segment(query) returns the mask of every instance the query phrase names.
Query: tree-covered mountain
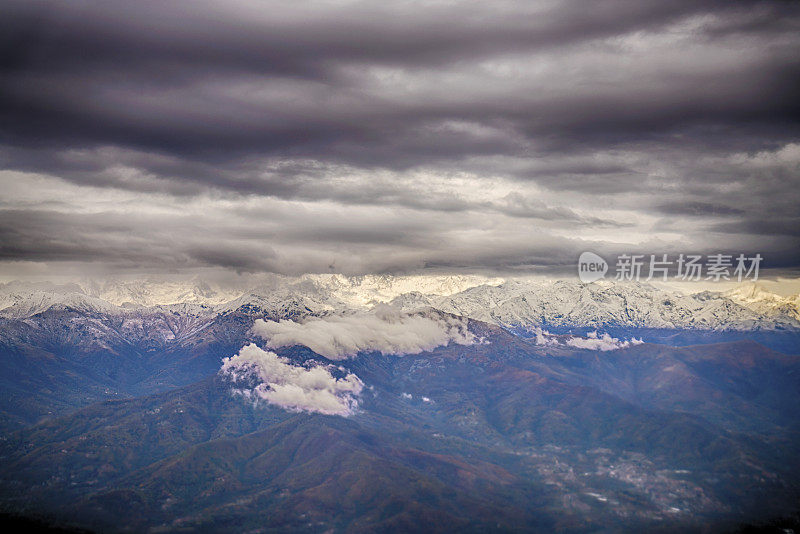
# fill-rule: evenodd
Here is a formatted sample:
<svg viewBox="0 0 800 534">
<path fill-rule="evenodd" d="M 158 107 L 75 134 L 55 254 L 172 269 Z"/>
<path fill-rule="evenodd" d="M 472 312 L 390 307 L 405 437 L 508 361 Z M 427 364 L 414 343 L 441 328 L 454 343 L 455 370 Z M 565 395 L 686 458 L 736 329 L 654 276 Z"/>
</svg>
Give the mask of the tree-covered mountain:
<svg viewBox="0 0 800 534">
<path fill-rule="evenodd" d="M 679 348 L 644 343 L 610 351 L 584 350 L 563 344 L 539 345 L 490 324 L 472 321 L 469 329 L 483 341 L 469 345 L 451 344 L 430 351 L 399 356 L 370 352 L 333 362 L 301 346 L 276 350 L 286 364 L 308 369 L 320 363 L 357 376 L 363 384 L 357 410 L 348 417 L 301 412 L 240 395 L 230 377 L 220 373 L 161 393 L 99 403 L 4 435 L 0 474 L 4 508 L 18 512 L 39 513 L 90 529 L 118 531 L 168 530 L 239 531 L 431 531 L 563 530 L 574 531 L 694 528 L 721 530 L 742 521 L 776 517 L 793 511 L 798 498 L 798 402 L 800 395 L 800 358 L 771 351 L 752 341 Z M 218 325 L 204 330 L 209 341 Z"/>
</svg>

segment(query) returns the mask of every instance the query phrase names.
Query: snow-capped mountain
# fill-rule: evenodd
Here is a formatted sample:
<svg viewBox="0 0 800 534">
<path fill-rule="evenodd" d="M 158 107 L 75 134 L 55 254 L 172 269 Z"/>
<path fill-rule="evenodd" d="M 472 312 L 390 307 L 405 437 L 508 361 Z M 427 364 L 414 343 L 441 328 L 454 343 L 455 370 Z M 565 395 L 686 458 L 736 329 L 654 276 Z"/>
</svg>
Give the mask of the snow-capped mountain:
<svg viewBox="0 0 800 534">
<path fill-rule="evenodd" d="M 461 275 L 451 276 L 406 276 L 372 275 L 349 277 L 338 275 L 305 275 L 298 278 L 274 278 L 245 292 L 239 297 L 216 308 L 220 312 L 232 311 L 246 305 L 273 312 L 280 316 L 291 314 L 324 314 L 369 308 L 379 303 L 384 303 L 416 294 L 423 295 L 420 305 L 429 305 L 429 300 L 447 297 L 482 284 L 503 283 L 503 279 Z"/>
<path fill-rule="evenodd" d="M 749 309 L 769 317 L 780 316 L 788 316 L 800 321 L 800 294 L 784 297 L 768 291 L 756 283 L 749 283 L 723 293 L 723 296 Z"/>
<path fill-rule="evenodd" d="M 89 280 L 81 282 L 80 287 L 84 293 L 118 306 L 131 307 L 141 307 L 166 306 L 176 304 L 196 304 L 208 306 L 219 305 L 237 298 L 242 292 L 235 289 L 224 288 L 217 284 L 196 278 L 188 280 L 169 280 L 154 278 L 123 280 L 110 279 L 106 280 Z"/>
<path fill-rule="evenodd" d="M 119 307 L 103 299 L 85 294 L 81 287 L 75 284 L 27 283 L 13 282 L 0 285 L 0 316 L 12 318 L 23 318 L 32 316 L 51 309 L 70 309 L 82 311 L 94 311 L 109 314 L 116 314 L 121 311 Z"/>
<path fill-rule="evenodd" d="M 115 308 L 133 309 L 138 308 L 189 306 L 194 310 L 204 307 L 227 311 L 248 303 L 271 309 L 287 306 L 288 300 L 305 301 L 316 312 L 337 309 L 371 306 L 379 302 L 386 302 L 406 293 L 419 292 L 428 296 L 448 296 L 482 284 L 501 284 L 503 279 L 469 275 L 437 276 L 405 276 L 371 275 L 351 277 L 333 274 L 292 277 L 269 275 L 252 277 L 243 282 L 224 285 L 195 277 L 187 280 L 158 278 L 82 280 L 76 283 L 58 284 L 47 282 L 12 282 L 0 285 L 0 314 L 19 317 L 35 314 L 58 305 L 69 306 L 78 309 L 93 309 L 110 312 Z"/>
<path fill-rule="evenodd" d="M 593 284 L 560 280 L 556 281 L 509 281 L 496 286 L 484 285 L 475 287 L 451 296 L 426 299 L 429 304 L 444 311 L 506 326 L 538 325 L 602 327 L 611 325 L 650 328 L 718 330 L 744 330 L 800 327 L 800 322 L 782 300 L 770 300 L 765 297 L 755 306 L 741 298 L 734 299 L 722 293 L 706 291 L 688 295 L 677 291 L 668 291 L 648 284 L 601 282 Z M 416 298 L 413 305 L 419 305 L 420 299 Z"/>
<path fill-rule="evenodd" d="M 347 277 L 340 275 L 306 275 L 300 279 L 321 295 L 330 295 L 352 307 L 370 306 L 380 302 L 387 302 L 409 293 L 416 293 L 436 297 L 450 296 L 480 285 L 496 285 L 505 282 L 502 278 L 492 278 L 474 275 L 449 275 L 445 276 L 425 275 L 398 276 L 384 275 L 369 275 L 353 277 Z"/>
<path fill-rule="evenodd" d="M 592 327 L 616 326 L 645 328 L 716 330 L 749 330 L 800 329 L 800 296 L 782 297 L 751 283 L 727 292 L 706 291 L 689 293 L 638 283 L 618 283 L 607 281 L 587 285 L 577 281 L 521 279 L 502 280 L 475 276 L 377 276 L 308 275 L 295 278 L 275 276 L 266 277 L 249 290 L 227 288 L 195 279 L 183 282 L 150 280 L 93 282 L 84 284 L 12 283 L 0 285 L 0 316 L 19 319 L 34 316 L 48 310 L 68 309 L 86 313 L 123 316 L 129 321 L 138 316 L 166 314 L 175 317 L 209 318 L 243 309 L 251 310 L 249 314 L 281 318 L 349 312 L 388 302 L 406 310 L 429 306 L 451 313 L 505 326 L 563 326 Z"/>
</svg>

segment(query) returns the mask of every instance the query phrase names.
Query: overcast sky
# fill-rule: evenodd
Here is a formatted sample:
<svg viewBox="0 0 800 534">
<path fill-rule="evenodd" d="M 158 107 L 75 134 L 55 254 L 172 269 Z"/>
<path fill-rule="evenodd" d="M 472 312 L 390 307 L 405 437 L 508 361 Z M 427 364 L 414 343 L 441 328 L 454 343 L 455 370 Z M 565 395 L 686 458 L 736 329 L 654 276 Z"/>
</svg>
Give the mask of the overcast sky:
<svg viewBox="0 0 800 534">
<path fill-rule="evenodd" d="M 573 272 L 578 253 L 762 253 L 765 267 L 798 271 L 800 258 L 800 5 L 795 2 L 678 1 L 498 1 L 360 2 L 0 0 L 0 273 L 9 276 L 62 272 L 190 273 L 205 269 L 293 274 L 309 272 L 411 272 L 420 270 L 543 273 Z"/>
</svg>

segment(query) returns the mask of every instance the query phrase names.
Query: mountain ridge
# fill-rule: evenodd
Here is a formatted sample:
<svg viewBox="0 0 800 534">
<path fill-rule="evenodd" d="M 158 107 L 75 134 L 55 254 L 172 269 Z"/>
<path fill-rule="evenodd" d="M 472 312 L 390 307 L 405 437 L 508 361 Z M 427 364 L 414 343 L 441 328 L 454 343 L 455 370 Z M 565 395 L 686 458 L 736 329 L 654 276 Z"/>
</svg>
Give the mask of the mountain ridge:
<svg viewBox="0 0 800 534">
<path fill-rule="evenodd" d="M 183 295 L 183 300 L 166 304 L 117 304 L 86 292 L 78 285 L 38 285 L 9 283 L 0 286 L 0 317 L 25 319 L 53 309 L 69 309 L 123 316 L 170 314 L 208 316 L 232 312 L 246 305 L 276 316 L 319 315 L 368 309 L 378 303 L 388 302 L 407 310 L 427 305 L 451 313 L 511 327 L 535 325 L 589 327 L 617 326 L 709 330 L 759 330 L 800 329 L 800 296 L 781 297 L 753 284 L 745 284 L 732 290 L 716 292 L 705 291 L 689 294 L 645 284 L 604 282 L 586 285 L 575 281 L 503 281 L 493 286 L 478 278 L 450 277 L 433 278 L 423 285 L 429 292 L 408 289 L 420 281 L 397 277 L 353 277 L 309 275 L 294 281 L 275 279 L 270 283 L 239 292 L 236 296 L 211 290 L 204 282 L 193 281 L 177 290 L 171 285 L 174 294 Z M 198 298 L 198 287 L 205 287 L 207 299 Z M 153 296 L 139 285 L 137 291 Z"/>
<path fill-rule="evenodd" d="M 610 353 L 536 345 L 492 325 L 475 324 L 490 338 L 488 344 L 446 346 L 415 355 L 394 356 L 366 353 L 340 363 L 367 384 L 359 411 L 348 417 L 293 412 L 265 403 L 255 404 L 231 393 L 231 384 L 218 374 L 174 390 L 141 397 L 102 402 L 7 435 L 0 442 L 0 497 L 7 507 L 30 502 L 89 528 L 118 531 L 121 520 L 137 529 L 236 531 L 268 527 L 300 531 L 339 530 L 357 531 L 418 529 L 420 513 L 463 530 L 564 529 L 577 532 L 639 528 L 683 528 L 785 510 L 798 488 L 790 482 L 798 467 L 791 459 L 796 431 L 798 384 L 776 380 L 800 371 L 800 358 L 774 354 L 753 342 L 682 348 L 639 345 Z M 749 361 L 784 361 L 788 368 L 764 366 L 765 375 L 752 377 L 763 389 L 778 388 L 774 413 L 764 412 L 764 401 L 736 378 Z M 299 364 L 327 360 L 298 346 L 280 350 L 281 355 Z M 675 381 L 663 382 L 664 368 L 680 363 L 685 366 Z M 699 379 L 709 386 L 687 401 L 685 387 L 694 388 Z M 767 426 L 747 427 L 746 417 L 766 417 Z M 744 410 L 738 420 L 727 407 Z M 635 385 L 641 394 L 624 393 Z"/>
</svg>

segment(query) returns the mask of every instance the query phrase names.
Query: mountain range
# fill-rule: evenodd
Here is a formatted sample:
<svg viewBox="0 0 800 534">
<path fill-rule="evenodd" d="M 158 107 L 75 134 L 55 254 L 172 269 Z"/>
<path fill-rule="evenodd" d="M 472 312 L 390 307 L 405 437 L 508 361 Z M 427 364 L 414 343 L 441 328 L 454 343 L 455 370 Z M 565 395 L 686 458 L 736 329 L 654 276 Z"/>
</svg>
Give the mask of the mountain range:
<svg viewBox="0 0 800 534">
<path fill-rule="evenodd" d="M 294 306 L 313 314 L 359 309 L 383 302 L 392 302 L 404 308 L 426 306 L 505 326 L 532 324 L 560 326 L 600 326 L 609 325 L 654 328 L 682 328 L 716 330 L 742 330 L 800 328 L 800 294 L 782 297 L 751 282 L 727 291 L 699 291 L 691 293 L 638 282 L 620 283 L 602 281 L 590 284 L 566 280 L 506 279 L 471 276 L 376 276 L 346 277 L 339 275 L 306 275 L 300 278 L 272 277 L 248 288 L 223 287 L 199 279 L 179 281 L 107 281 L 63 284 L 11 282 L 0 285 L 0 317 L 27 318 L 51 309 L 71 309 L 123 315 L 132 311 L 144 313 L 166 310 L 182 313 L 189 312 L 209 314 L 235 310 L 244 305 L 252 305 L 273 311 Z"/>
<path fill-rule="evenodd" d="M 128 286 L 125 291 L 100 285 L 6 284 L 0 292 L 4 307 L 0 313 L 0 511 L 93 531 L 348 532 L 399 531 L 720 531 L 795 514 L 800 493 L 800 364 L 795 297 L 779 297 L 751 285 L 727 292 L 685 294 L 643 284 L 580 284 L 562 281 L 488 281 L 469 277 L 418 282 L 389 277 L 353 279 L 317 275 L 230 293 L 212 285 Z M 469 330 L 457 334 L 437 331 L 455 325 Z M 346 409 L 327 408 L 344 398 Z"/>
</svg>

